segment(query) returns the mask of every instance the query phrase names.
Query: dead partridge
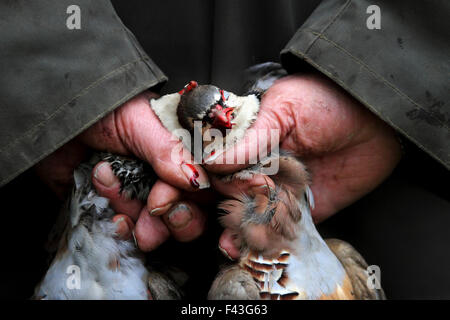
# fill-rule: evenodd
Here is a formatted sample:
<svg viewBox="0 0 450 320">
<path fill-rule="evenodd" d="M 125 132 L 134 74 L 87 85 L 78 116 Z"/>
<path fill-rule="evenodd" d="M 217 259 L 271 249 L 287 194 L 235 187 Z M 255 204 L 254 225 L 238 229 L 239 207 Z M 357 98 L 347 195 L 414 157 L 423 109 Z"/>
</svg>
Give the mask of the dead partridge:
<svg viewBox="0 0 450 320">
<path fill-rule="evenodd" d="M 200 151 L 201 159 L 205 161 L 212 161 L 226 149 L 230 147 L 244 137 L 246 131 L 256 119 L 260 108 L 260 100 L 269 87 L 278 79 L 288 74 L 278 63 L 268 62 L 254 66 L 246 70 L 246 80 L 242 88 L 243 94 L 238 95 L 210 84 L 200 85 L 195 81 L 191 81 L 180 91 L 162 96 L 157 99 L 150 99 L 151 107 L 167 130 L 180 138 L 179 132 L 186 131 L 191 135 L 183 136 L 181 140 L 186 148 L 194 154 L 196 153 L 196 147 Z M 201 138 L 201 143 L 194 144 L 196 134 Z"/>
<path fill-rule="evenodd" d="M 121 239 L 117 233 L 119 220 L 113 221 L 113 217 L 116 213 L 110 208 L 108 199 L 102 197 L 97 194 L 91 182 L 91 173 L 94 166 L 100 161 L 109 161 L 113 171 L 121 182 L 121 191 L 129 197 L 136 197 L 143 200 L 147 198 L 151 187 L 156 179 L 153 170 L 142 161 L 109 154 L 96 154 L 90 161 L 82 164 L 74 171 L 74 185 L 72 193 L 60 214 L 59 219 L 53 231 L 56 254 L 42 281 L 37 285 L 33 298 L 46 300 L 87 299 L 178 299 L 182 297 L 177 285 L 168 276 L 146 265 L 143 256 L 136 247 L 133 240 Z"/>
<path fill-rule="evenodd" d="M 314 206 L 313 195 L 309 186 L 310 180 L 305 166 L 293 156 L 281 153 L 271 155 L 257 165 L 229 176 L 225 179 L 247 179 L 260 172 L 263 167 L 273 161 L 279 161 L 279 172 L 271 177 L 272 181 L 250 195 L 237 195 L 235 199 L 226 200 L 219 206 L 226 214 L 219 218 L 223 226 L 232 230 L 236 238 L 236 244 L 240 246 L 240 260 L 235 264 L 222 270 L 215 279 L 208 295 L 208 299 L 267 299 L 280 300 L 303 299 L 384 299 L 383 289 L 370 289 L 367 285 L 367 264 L 361 255 L 348 243 L 335 239 L 323 240 L 316 229 L 311 216 L 311 210 Z"/>
<path fill-rule="evenodd" d="M 181 297 L 181 293 L 169 273 L 158 272 L 146 266 L 142 256 L 136 248 L 133 241 L 120 239 L 117 235 L 118 224 L 111 219 L 116 214 L 110 206 L 107 199 L 99 196 L 92 185 L 90 177 L 94 165 L 102 160 L 109 162 L 113 171 L 121 182 L 121 192 L 130 197 L 146 201 L 156 177 L 151 167 L 140 160 L 108 154 L 96 154 L 90 161 L 79 166 L 74 173 L 74 186 L 72 194 L 63 210 L 54 232 L 57 245 L 55 249 L 56 254 L 43 280 L 35 289 L 34 299 L 146 299 L 150 297 L 157 299 L 176 299 Z M 249 72 L 253 77 L 246 84 L 247 94 L 239 96 L 212 85 L 200 85 L 192 80 L 180 91 L 150 100 L 150 106 L 167 129 L 175 134 L 178 129 L 187 130 L 191 136 L 195 130 L 195 122 L 199 121 L 202 137 L 206 131 L 214 129 L 225 135 L 224 139 L 211 140 L 207 143 L 201 145 L 202 159 L 210 159 L 218 155 L 215 151 L 226 144 L 234 143 L 244 136 L 245 132 L 255 119 L 259 110 L 261 96 L 274 81 L 286 74 L 279 64 L 267 63 L 252 68 Z M 187 139 L 182 142 L 193 152 L 193 139 Z M 199 187 L 195 174 L 190 180 L 193 186 Z"/>
</svg>

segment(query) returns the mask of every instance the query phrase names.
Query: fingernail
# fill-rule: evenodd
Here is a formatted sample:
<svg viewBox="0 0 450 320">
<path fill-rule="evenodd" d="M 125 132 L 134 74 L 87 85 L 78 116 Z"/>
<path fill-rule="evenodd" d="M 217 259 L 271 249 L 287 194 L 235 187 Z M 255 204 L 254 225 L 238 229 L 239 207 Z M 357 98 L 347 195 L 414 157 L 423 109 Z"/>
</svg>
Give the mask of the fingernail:
<svg viewBox="0 0 450 320">
<path fill-rule="evenodd" d="M 127 236 L 128 230 L 128 226 L 126 223 L 124 218 L 122 217 L 121 217 L 117 219 L 113 219 L 113 223 L 114 221 L 116 225 L 116 232 L 117 236 L 121 239 L 125 239 Z M 126 224 L 121 224 L 124 223 Z"/>
<path fill-rule="evenodd" d="M 221 252 L 229 259 L 232 261 L 236 260 L 232 258 L 225 249 L 220 246 L 220 245 L 219 243 L 218 247 Z"/>
<path fill-rule="evenodd" d="M 168 210 L 172 205 L 172 203 L 170 203 L 164 206 L 155 208 L 149 211 L 149 214 L 152 216 L 158 216 L 162 214 Z"/>
<path fill-rule="evenodd" d="M 118 224 L 125 220 L 124 217 L 120 217 L 117 219 L 113 219 L 113 223 L 114 221 L 117 225 Z"/>
<path fill-rule="evenodd" d="M 131 233 L 132 233 L 132 237 L 136 248 L 139 248 L 135 234 L 134 228 Z"/>
<path fill-rule="evenodd" d="M 180 204 L 178 205 L 172 209 L 168 215 L 168 221 L 172 228 L 176 229 L 180 229 L 186 226 L 192 219 L 192 214 L 188 206 L 184 204 Z"/>
<path fill-rule="evenodd" d="M 94 173 L 94 178 L 103 185 L 107 187 L 111 187 L 117 180 L 116 176 L 114 175 L 110 166 L 108 162 L 104 162 L 98 166 L 97 167 Z"/>
<path fill-rule="evenodd" d="M 208 178 L 202 169 L 198 168 L 194 165 L 186 163 L 182 163 L 184 164 L 181 164 L 181 168 L 186 177 L 188 178 L 191 185 L 195 188 L 200 189 L 204 189 L 209 187 L 210 183 Z"/>
<path fill-rule="evenodd" d="M 125 217 L 120 215 L 115 215 L 112 220 L 116 225 L 116 233 L 119 238 L 125 240 L 131 239 L 131 229 L 132 227 Z"/>
</svg>

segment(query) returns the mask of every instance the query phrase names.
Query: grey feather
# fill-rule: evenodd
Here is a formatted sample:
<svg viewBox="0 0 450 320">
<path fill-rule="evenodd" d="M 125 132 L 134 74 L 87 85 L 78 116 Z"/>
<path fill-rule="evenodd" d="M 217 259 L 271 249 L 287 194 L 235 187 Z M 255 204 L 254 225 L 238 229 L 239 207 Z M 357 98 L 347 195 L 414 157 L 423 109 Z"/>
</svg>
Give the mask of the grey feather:
<svg viewBox="0 0 450 320">
<path fill-rule="evenodd" d="M 126 185 L 122 190 L 135 197 L 143 197 L 147 195 L 154 181 L 153 176 L 153 170 L 149 171 L 141 161 L 107 154 L 95 154 L 91 160 L 80 165 L 74 172 L 74 187 L 70 198 L 61 213 L 62 217 L 58 226 L 65 229 L 59 231 L 60 238 L 56 255 L 41 283 L 36 288 L 34 297 L 49 299 L 148 299 L 148 279 L 149 273 L 145 266 L 143 257 L 131 240 L 123 240 L 117 237 L 116 231 L 117 225 L 111 219 L 115 214 L 114 210 L 110 208 L 108 199 L 102 197 L 97 194 L 91 182 L 91 173 L 94 166 L 101 160 L 114 161 L 113 170 L 119 174 L 119 179 Z M 74 289 L 67 285 L 68 278 L 67 269 L 72 266 L 77 266 L 80 271 L 80 286 Z M 171 288 L 171 298 L 180 298 L 175 293 L 178 289 L 173 285 L 171 280 L 158 274 L 153 274 L 152 279 L 157 283 L 163 283 L 167 288 Z M 156 292 L 155 296 L 169 298 L 169 296 Z M 60 224 L 65 221 L 70 223 Z"/>
<path fill-rule="evenodd" d="M 242 93 L 246 94 L 255 94 L 260 97 L 273 85 L 275 81 L 287 75 L 287 71 L 278 63 L 272 62 L 267 62 L 252 66 L 246 70 L 244 76 L 245 82 L 241 90 Z"/>
</svg>

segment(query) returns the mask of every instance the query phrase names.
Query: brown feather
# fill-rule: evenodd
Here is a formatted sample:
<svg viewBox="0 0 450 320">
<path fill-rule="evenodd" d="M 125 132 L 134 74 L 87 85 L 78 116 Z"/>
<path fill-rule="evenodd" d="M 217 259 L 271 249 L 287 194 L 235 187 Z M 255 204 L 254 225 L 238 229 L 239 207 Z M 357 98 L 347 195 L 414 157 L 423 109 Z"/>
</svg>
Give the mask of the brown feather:
<svg viewBox="0 0 450 320">
<path fill-rule="evenodd" d="M 277 260 L 282 263 L 286 263 L 288 260 L 290 256 L 290 253 L 286 252 L 281 254 L 280 255 Z"/>
<path fill-rule="evenodd" d="M 355 299 L 364 300 L 381 299 L 385 299 L 385 295 L 383 289 L 371 289 L 367 287 L 367 281 L 368 277 L 367 270 L 368 265 L 362 256 L 351 245 L 344 241 L 336 239 L 325 239 L 326 243 L 339 260 L 343 266 L 351 283 L 355 297 Z"/>
<path fill-rule="evenodd" d="M 287 284 L 289 280 L 289 278 L 284 270 L 284 268 L 280 278 L 277 280 L 278 284 L 282 286 L 282 287 L 286 287 Z"/>
<path fill-rule="evenodd" d="M 273 264 L 269 264 L 256 262 L 249 259 L 249 260 L 246 261 L 246 265 L 247 264 L 252 268 L 258 270 L 265 271 L 269 272 L 269 271 L 273 270 Z"/>
<path fill-rule="evenodd" d="M 245 212 L 245 205 L 242 201 L 238 200 L 232 200 L 228 200 L 223 202 L 219 205 L 219 209 L 227 213 L 220 217 L 219 220 L 224 228 L 228 228 L 232 230 L 238 234 L 240 227 L 244 212 Z"/>
<path fill-rule="evenodd" d="M 292 292 L 294 293 L 291 293 L 280 295 L 280 300 L 295 300 L 299 295 L 300 294 L 296 292 Z"/>
<path fill-rule="evenodd" d="M 337 285 L 337 287 L 335 291 L 329 295 L 323 295 L 318 299 L 321 300 L 353 300 L 356 298 L 354 294 L 352 284 L 347 274 L 344 278 L 342 285 Z"/>
<path fill-rule="evenodd" d="M 303 196 L 306 186 L 310 184 L 310 180 L 309 175 L 306 168 L 303 163 L 296 158 L 292 156 L 281 156 L 279 159 L 279 169 L 276 175 L 271 177 L 277 186 L 282 186 L 292 192 L 297 199 Z"/>
<path fill-rule="evenodd" d="M 111 258 L 108 265 L 108 269 L 112 270 L 113 271 L 118 271 L 120 268 L 120 262 L 116 257 L 112 257 L 114 258 Z"/>
<path fill-rule="evenodd" d="M 264 300 L 266 300 L 270 299 L 270 293 L 268 292 L 260 292 L 260 298 Z"/>
<path fill-rule="evenodd" d="M 244 264 L 244 268 L 253 278 L 255 280 L 262 282 L 264 282 L 264 275 L 265 273 L 263 271 L 257 270 L 246 264 Z"/>
<path fill-rule="evenodd" d="M 215 279 L 208 294 L 208 299 L 216 300 L 221 299 L 241 299 L 258 300 L 260 297 L 260 290 L 249 272 L 247 272 L 238 265 L 233 265 L 222 270 Z"/>
</svg>

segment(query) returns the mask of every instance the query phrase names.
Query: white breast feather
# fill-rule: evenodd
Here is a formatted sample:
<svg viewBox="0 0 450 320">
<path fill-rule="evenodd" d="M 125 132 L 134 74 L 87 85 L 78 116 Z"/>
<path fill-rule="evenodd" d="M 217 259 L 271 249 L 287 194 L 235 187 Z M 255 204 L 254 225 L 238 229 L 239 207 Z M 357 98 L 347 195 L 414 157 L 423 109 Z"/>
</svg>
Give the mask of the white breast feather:
<svg viewBox="0 0 450 320">
<path fill-rule="evenodd" d="M 345 277 L 345 271 L 341 264 L 328 247 L 317 231 L 311 217 L 310 209 L 303 198 L 298 204 L 302 211 L 302 217 L 300 221 L 298 233 L 300 235 L 294 244 L 295 250 L 290 256 L 288 268 L 286 269 L 289 280 L 287 287 L 291 290 L 298 290 L 302 289 L 309 294 L 307 299 L 317 299 L 323 294 L 328 295 L 332 294 L 337 288 L 337 284 L 342 284 Z"/>
<path fill-rule="evenodd" d="M 159 118 L 161 122 L 170 132 L 174 132 L 175 130 L 182 129 L 182 127 L 178 120 L 177 112 L 177 108 L 181 98 L 181 95 L 178 93 L 174 93 L 172 94 L 168 94 L 161 97 L 157 99 L 151 99 L 150 103 L 151 107 L 156 114 Z"/>
<path fill-rule="evenodd" d="M 72 218 L 66 229 L 67 243 L 63 238 L 57 256 L 53 261 L 43 280 L 36 288 L 35 297 L 47 299 L 147 299 L 147 283 L 148 273 L 143 261 L 136 255 L 134 244 L 130 241 L 118 240 L 115 233 L 117 225 L 110 221 L 114 212 L 107 207 L 107 200 L 96 194 L 90 182 L 90 174 L 93 166 L 82 166 L 75 171 L 76 187 L 66 213 Z M 79 288 L 70 285 L 70 279 L 74 276 L 79 277 Z M 78 267 L 80 272 L 75 274 L 67 273 L 71 266 Z M 116 258 L 118 262 L 119 268 L 112 268 L 111 263 Z"/>
<path fill-rule="evenodd" d="M 317 299 L 324 295 L 329 295 L 335 292 L 343 282 L 346 274 L 342 265 L 328 247 L 317 231 L 311 217 L 310 208 L 314 202 L 312 194 L 309 188 L 306 191 L 308 196 L 297 202 L 302 213 L 302 217 L 297 227 L 297 233 L 299 236 L 292 244 L 293 252 L 285 251 L 280 252 L 280 257 L 288 253 L 288 260 L 267 259 L 260 254 L 257 256 L 250 254 L 244 259 L 261 264 L 274 266 L 272 270 L 265 270 L 256 266 L 256 270 L 264 273 L 263 281 L 260 285 L 261 292 L 266 292 L 272 295 L 278 295 L 278 300 L 282 296 L 294 293 L 298 293 L 297 299 Z M 281 276 L 282 271 L 287 278 L 287 281 L 283 281 L 282 285 L 277 281 Z M 288 266 L 279 268 L 275 267 L 280 263 Z"/>
</svg>

